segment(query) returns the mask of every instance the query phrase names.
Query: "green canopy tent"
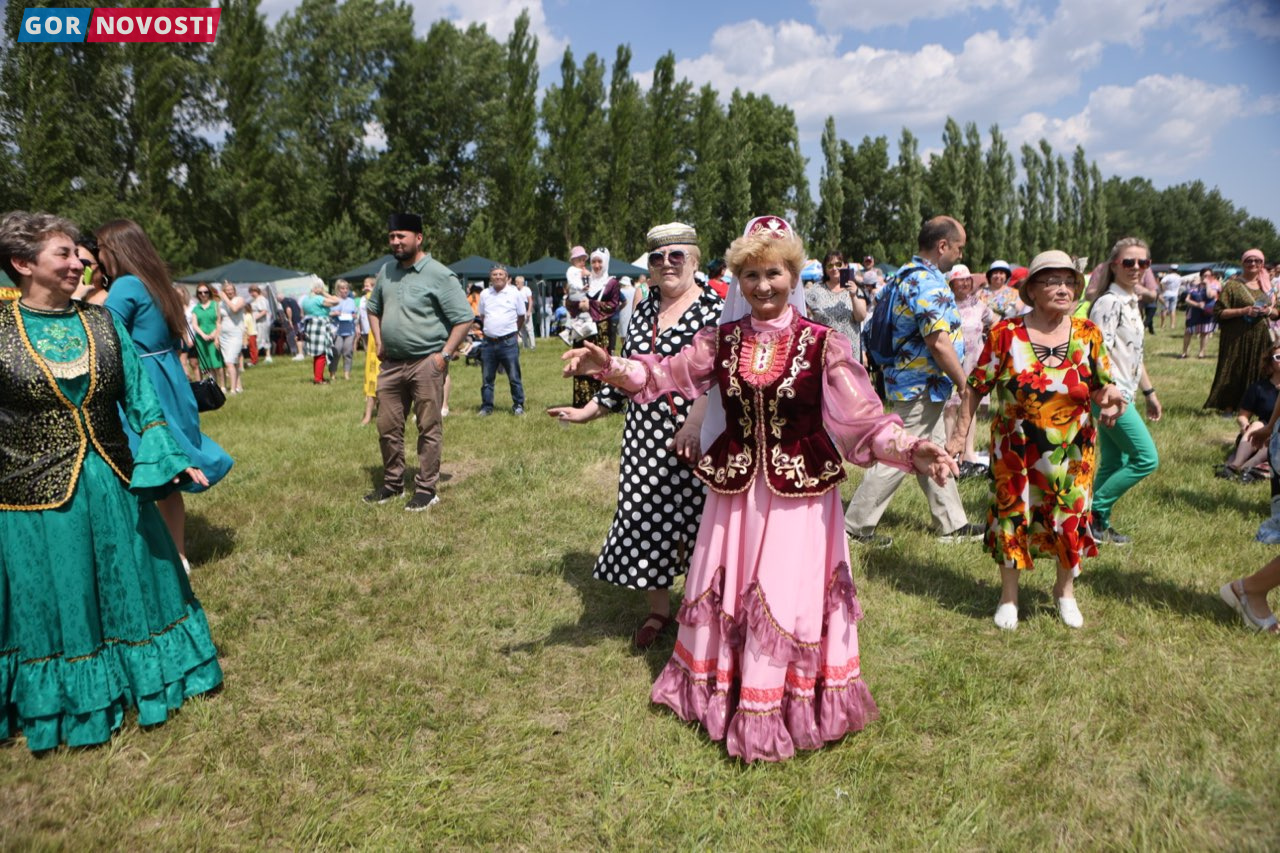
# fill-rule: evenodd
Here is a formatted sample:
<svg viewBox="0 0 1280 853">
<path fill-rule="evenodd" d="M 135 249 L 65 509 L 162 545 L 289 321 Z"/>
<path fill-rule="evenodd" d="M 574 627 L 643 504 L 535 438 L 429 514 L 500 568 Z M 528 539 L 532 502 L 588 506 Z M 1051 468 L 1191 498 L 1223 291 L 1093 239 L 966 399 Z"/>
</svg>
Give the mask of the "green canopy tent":
<svg viewBox="0 0 1280 853">
<path fill-rule="evenodd" d="M 634 278 L 640 275 L 647 275 L 648 269 L 611 256 L 608 271 L 611 276 L 618 277 L 626 276 Z"/>
<path fill-rule="evenodd" d="M 464 283 L 471 280 L 487 280 L 492 269 L 496 266 L 508 267 L 498 262 L 478 255 L 472 255 L 448 265 L 449 269 L 453 271 Z"/>
<path fill-rule="evenodd" d="M 511 275 L 522 275 L 527 279 L 541 279 L 546 282 L 562 282 L 566 280 L 565 272 L 569 266 L 568 262 L 549 256 L 545 256 L 537 260 L 523 266 L 510 269 Z"/>
<path fill-rule="evenodd" d="M 365 278 L 371 276 L 377 276 L 381 269 L 388 263 L 397 262 L 393 255 L 387 254 L 353 269 L 335 275 L 328 278 L 332 282 L 340 278 L 345 279 L 352 284 L 354 288 L 358 289 L 358 284 Z"/>
<path fill-rule="evenodd" d="M 234 284 L 269 283 L 306 277 L 311 277 L 309 273 L 277 267 L 252 260 L 241 258 L 222 265 L 190 274 L 176 280 L 181 283 L 194 284 L 201 282 L 219 283 L 228 280 Z"/>
<path fill-rule="evenodd" d="M 277 316 L 278 301 L 287 296 L 298 299 L 310 292 L 315 284 L 325 284 L 319 277 L 310 273 L 278 267 L 247 259 L 241 258 L 216 267 L 199 271 L 177 279 L 179 283 L 190 285 L 206 282 L 217 285 L 224 281 L 228 281 L 237 286 L 238 294 L 248 296 L 248 286 L 252 284 L 263 285 L 271 303 L 270 308 L 271 316 Z"/>
</svg>

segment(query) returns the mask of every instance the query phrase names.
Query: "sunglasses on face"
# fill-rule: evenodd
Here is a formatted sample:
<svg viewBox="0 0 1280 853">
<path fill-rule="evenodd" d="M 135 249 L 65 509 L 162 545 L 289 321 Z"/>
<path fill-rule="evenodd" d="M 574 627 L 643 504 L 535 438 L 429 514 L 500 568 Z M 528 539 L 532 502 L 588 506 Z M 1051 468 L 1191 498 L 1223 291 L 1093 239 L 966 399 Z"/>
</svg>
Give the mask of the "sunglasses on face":
<svg viewBox="0 0 1280 853">
<path fill-rule="evenodd" d="M 1250 258 L 1243 261 L 1243 265 L 1259 265 L 1263 263 L 1263 261 L 1259 259 L 1255 258 Z"/>
<path fill-rule="evenodd" d="M 1132 269 L 1136 267 L 1144 270 L 1150 267 L 1153 262 L 1147 258 L 1138 259 L 1132 258 L 1126 258 L 1121 260 L 1122 266 L 1127 269 Z"/>
<path fill-rule="evenodd" d="M 210 296 L 211 292 L 207 290 L 198 290 L 196 293 L 197 296 Z"/>
<path fill-rule="evenodd" d="M 648 265 L 651 267 L 657 267 L 669 265 L 675 267 L 682 266 L 685 262 L 688 254 L 683 250 L 679 249 L 675 249 L 665 253 L 658 251 L 653 252 L 648 255 Z"/>
</svg>

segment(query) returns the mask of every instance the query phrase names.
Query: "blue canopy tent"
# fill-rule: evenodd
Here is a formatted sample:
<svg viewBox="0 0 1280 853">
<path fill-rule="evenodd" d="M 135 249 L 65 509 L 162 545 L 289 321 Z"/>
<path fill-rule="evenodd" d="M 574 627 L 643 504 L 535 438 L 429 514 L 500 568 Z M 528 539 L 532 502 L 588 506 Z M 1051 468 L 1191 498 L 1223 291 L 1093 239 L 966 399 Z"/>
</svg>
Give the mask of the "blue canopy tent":
<svg viewBox="0 0 1280 853">
<path fill-rule="evenodd" d="M 352 283 L 354 287 L 366 277 L 376 276 L 387 263 L 397 262 L 393 255 L 387 254 L 353 269 L 335 275 L 328 278 L 332 282 L 340 278 Z"/>
</svg>

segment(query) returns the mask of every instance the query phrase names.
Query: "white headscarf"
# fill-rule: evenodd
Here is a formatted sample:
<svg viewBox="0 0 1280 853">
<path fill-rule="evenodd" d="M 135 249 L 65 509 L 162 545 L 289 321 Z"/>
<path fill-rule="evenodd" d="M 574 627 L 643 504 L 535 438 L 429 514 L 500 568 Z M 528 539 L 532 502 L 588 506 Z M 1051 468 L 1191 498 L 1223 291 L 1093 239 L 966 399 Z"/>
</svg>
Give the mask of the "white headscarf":
<svg viewBox="0 0 1280 853">
<path fill-rule="evenodd" d="M 610 259 L 610 252 L 605 248 L 598 248 L 591 253 L 589 260 L 588 293 L 590 299 L 598 299 L 611 278 L 608 271 Z M 603 273 L 599 276 L 595 275 L 594 271 L 590 271 L 590 263 L 598 257 L 603 260 Z"/>
</svg>

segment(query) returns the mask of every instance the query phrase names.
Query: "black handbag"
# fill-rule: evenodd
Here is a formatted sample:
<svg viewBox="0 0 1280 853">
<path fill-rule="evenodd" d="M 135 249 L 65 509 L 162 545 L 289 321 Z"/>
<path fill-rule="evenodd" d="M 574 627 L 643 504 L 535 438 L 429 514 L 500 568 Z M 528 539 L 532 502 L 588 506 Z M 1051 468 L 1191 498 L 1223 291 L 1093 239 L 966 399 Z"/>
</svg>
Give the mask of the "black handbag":
<svg viewBox="0 0 1280 853">
<path fill-rule="evenodd" d="M 225 395 L 220 387 L 212 377 L 207 377 L 189 384 L 197 403 L 198 411 L 202 413 L 216 410 L 222 407 L 226 400 Z"/>
<path fill-rule="evenodd" d="M 197 404 L 198 411 L 202 413 L 216 410 L 222 407 L 227 399 L 219 384 L 210 376 L 204 376 L 198 381 L 190 382 L 190 387 Z M 197 356 L 202 373 L 207 373 L 208 370 L 200 359 L 197 351 Z"/>
</svg>

